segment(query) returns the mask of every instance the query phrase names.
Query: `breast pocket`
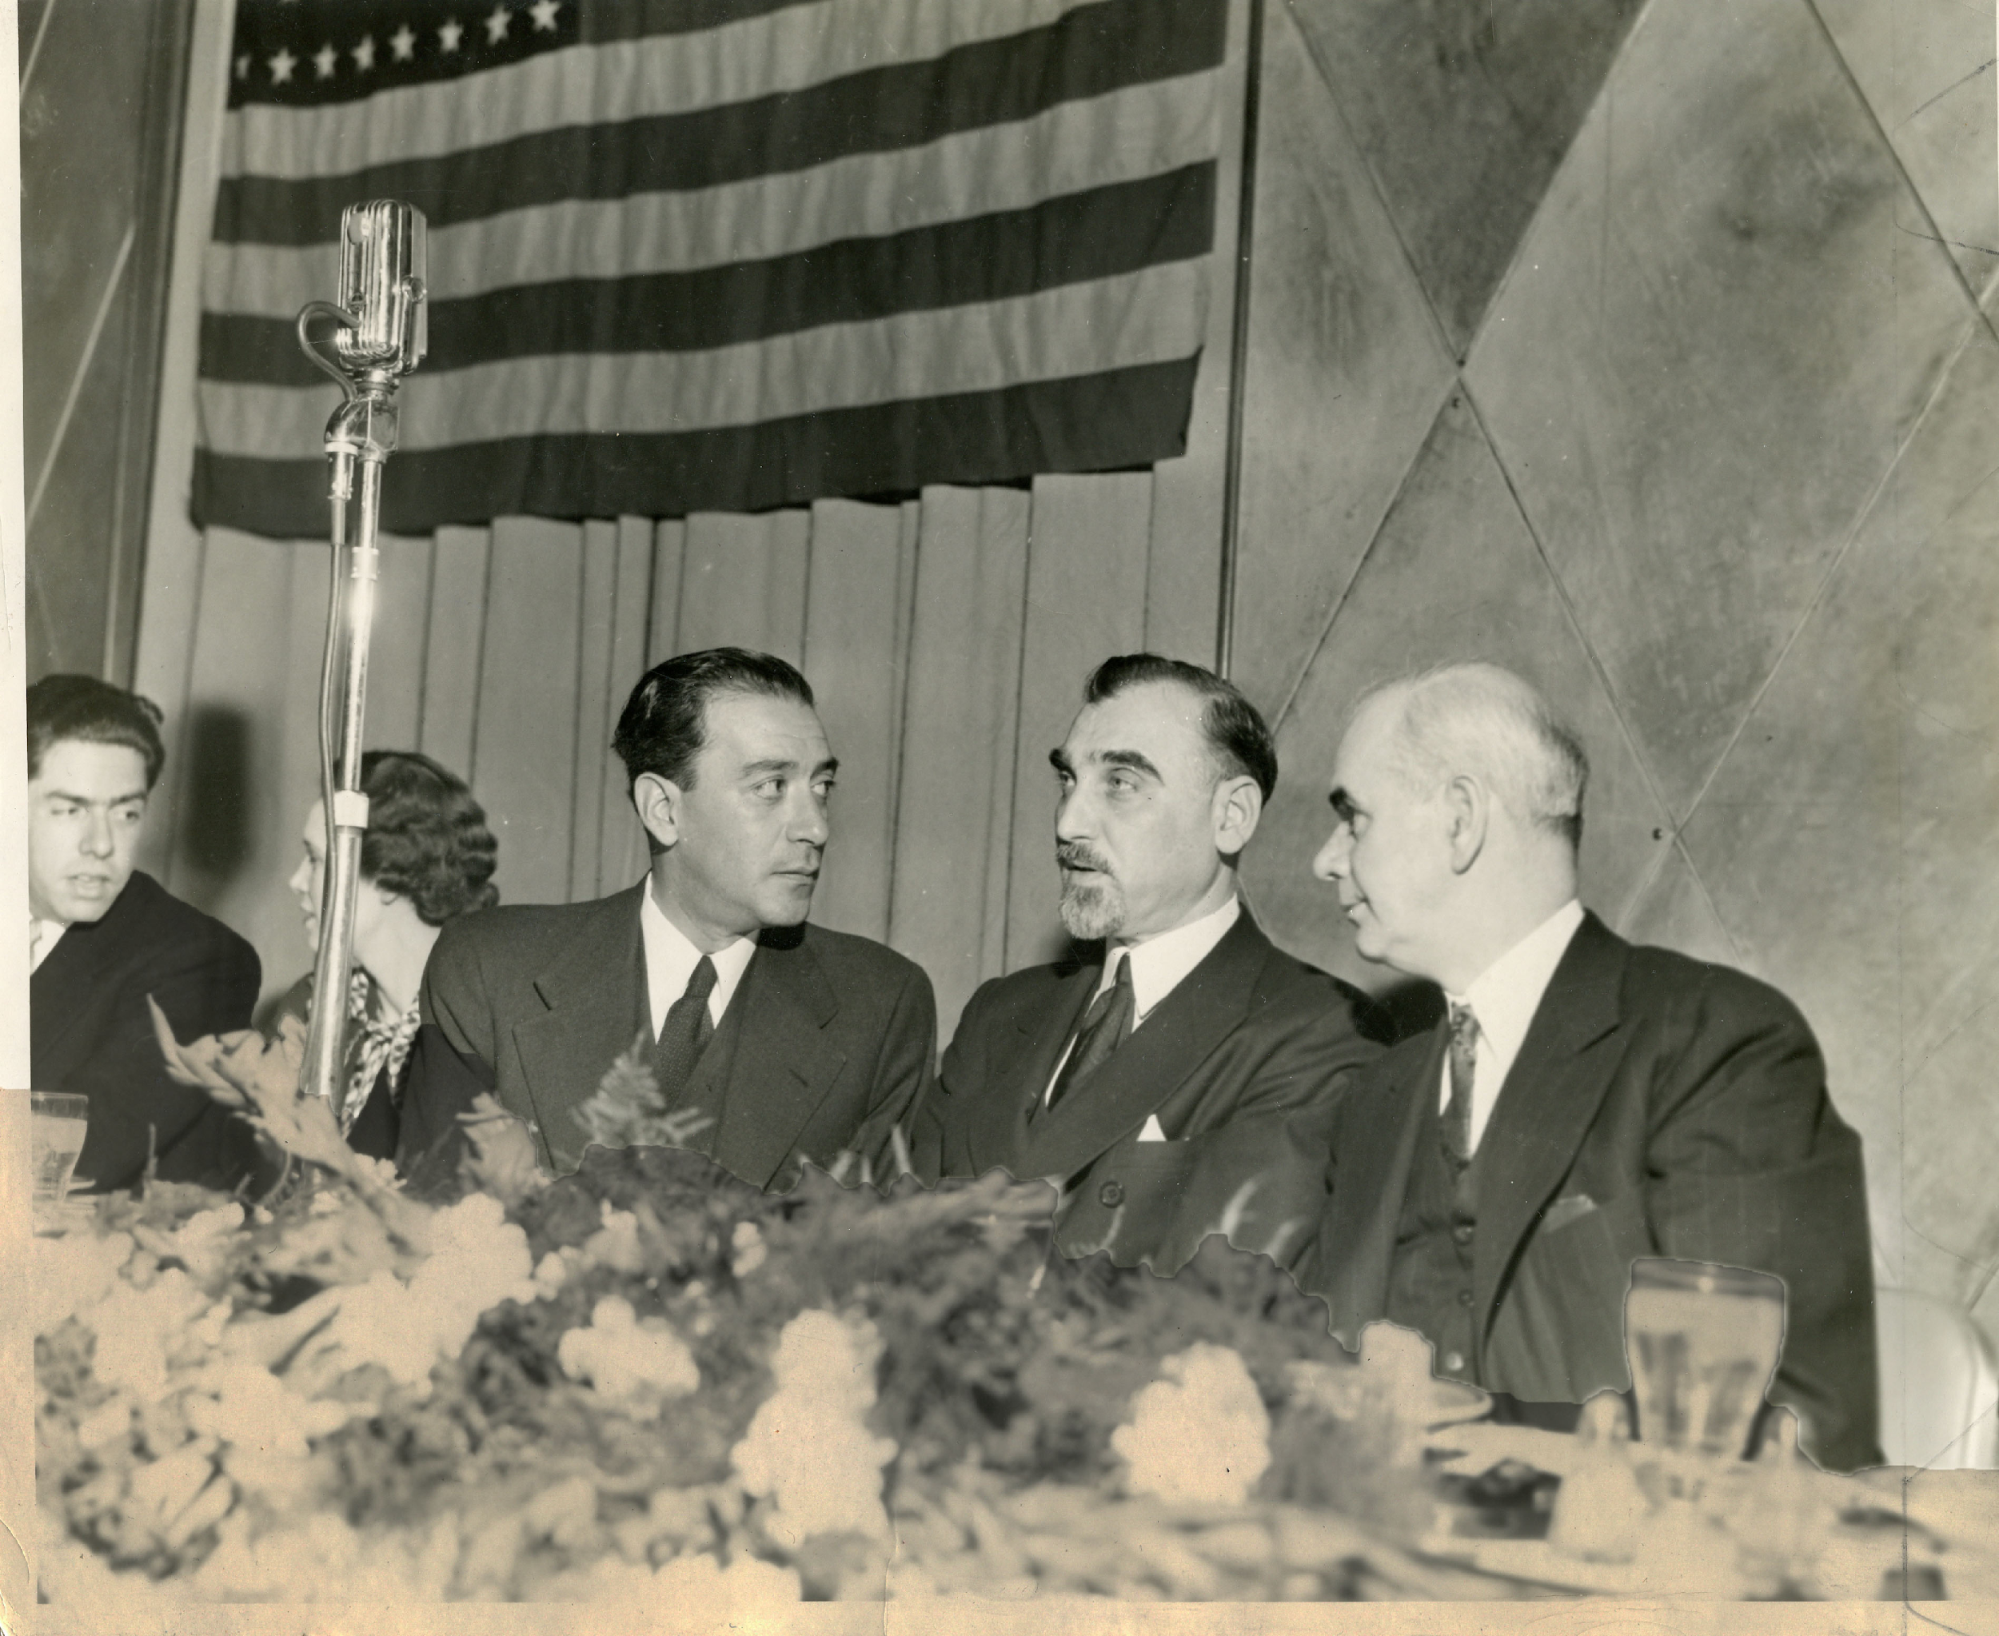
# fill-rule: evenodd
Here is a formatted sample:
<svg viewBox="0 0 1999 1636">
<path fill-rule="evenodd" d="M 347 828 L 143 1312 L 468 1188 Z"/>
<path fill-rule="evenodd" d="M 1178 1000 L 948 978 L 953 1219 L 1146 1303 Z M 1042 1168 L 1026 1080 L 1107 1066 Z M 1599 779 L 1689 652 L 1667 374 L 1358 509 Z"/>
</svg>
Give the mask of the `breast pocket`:
<svg viewBox="0 0 1999 1636">
<path fill-rule="evenodd" d="M 1635 1198 L 1621 1197 L 1599 1202 L 1572 1196 L 1554 1201 L 1532 1231 L 1508 1282 L 1502 1287 L 1486 1341 L 1483 1384 L 1530 1401 L 1581 1402 L 1605 1386 L 1622 1390 L 1630 1383 L 1623 1336 L 1623 1313 L 1632 1260 L 1650 1250 L 1642 1207 Z"/>
</svg>

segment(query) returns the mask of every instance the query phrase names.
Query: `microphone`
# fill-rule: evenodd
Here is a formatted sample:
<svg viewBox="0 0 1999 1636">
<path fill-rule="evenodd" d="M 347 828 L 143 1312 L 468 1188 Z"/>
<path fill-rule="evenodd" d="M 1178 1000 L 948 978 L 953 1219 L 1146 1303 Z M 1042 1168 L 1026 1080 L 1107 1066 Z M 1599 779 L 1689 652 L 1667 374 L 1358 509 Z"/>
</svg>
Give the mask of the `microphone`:
<svg viewBox="0 0 1999 1636">
<path fill-rule="evenodd" d="M 352 372 L 377 371 L 398 377 L 414 370 L 427 352 L 426 223 L 423 214 L 407 202 L 390 199 L 348 206 L 343 212 L 338 304 L 353 321 L 352 328 L 343 326 L 333 335 L 333 349 Z"/>
</svg>

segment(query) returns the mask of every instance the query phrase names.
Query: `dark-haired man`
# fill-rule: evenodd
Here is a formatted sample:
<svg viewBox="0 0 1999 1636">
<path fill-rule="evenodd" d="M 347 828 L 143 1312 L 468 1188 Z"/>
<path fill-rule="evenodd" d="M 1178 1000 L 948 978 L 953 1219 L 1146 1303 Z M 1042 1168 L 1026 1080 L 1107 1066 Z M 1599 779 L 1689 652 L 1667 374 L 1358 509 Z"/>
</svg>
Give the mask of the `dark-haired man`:
<svg viewBox="0 0 1999 1636">
<path fill-rule="evenodd" d="M 1623 941 L 1580 905 L 1576 862 L 1588 765 L 1581 742 L 1525 680 L 1491 664 L 1460 664 L 1395 681 L 1363 697 L 1337 751 L 1331 796 L 1337 820 L 1314 870 L 1335 885 L 1361 954 L 1444 989 L 1448 1015 L 1434 1032 L 1404 1041 L 1363 1074 L 1335 1120 L 1329 1209 L 1298 1278 L 1329 1301 L 1334 1330 L 1354 1346 L 1363 1324 L 1381 1317 L 1425 1334 L 1436 1346 L 1438 1373 L 1469 1380 L 1512 1400 L 1501 1407 L 1540 1425 L 1573 1426 L 1579 1404 L 1601 1389 L 1628 1386 L 1624 1316 L 1633 1259 L 1659 1256 L 1777 1273 L 1788 1287 L 1786 1326 L 1772 1399 L 1799 1412 L 1802 1445 L 1827 1467 L 1878 1463 L 1874 1298 L 1861 1144 L 1828 1099 L 1824 1062 L 1805 1020 L 1779 992 L 1738 971 Z"/>
<path fill-rule="evenodd" d="M 160 1178 L 230 1188 L 257 1171 L 259 1150 L 248 1128 L 204 1093 L 168 1078 L 145 1000 L 152 996 L 182 1040 L 249 1027 L 262 976 L 258 956 L 242 937 L 173 896 L 133 864 L 150 793 L 165 762 L 157 709 L 148 700 L 90 676 L 51 674 L 27 689 L 31 1073 L 35 1089 L 85 1094 L 90 1100 L 87 1134 L 76 1174 L 102 1190 L 125 1190 L 140 1181 L 151 1158 Z"/>
<path fill-rule="evenodd" d="M 544 1162 L 559 1172 L 574 1169 L 589 1138 L 576 1115 L 616 1058 L 642 1039 L 668 1110 L 701 1125 L 689 1142 L 743 1180 L 775 1191 L 789 1188 L 806 1159 L 827 1167 L 847 1151 L 874 1177 L 892 1172 L 895 1128 L 930 1078 L 935 1047 L 935 1004 L 927 977 L 911 962 L 874 942 L 806 923 L 830 828 L 829 801 L 836 767 L 804 676 L 778 658 L 726 647 L 679 656 L 649 670 L 631 694 L 613 738 L 653 855 L 647 880 L 609 898 L 566 906 L 504 906 L 448 923 L 430 957 L 419 1004 L 423 1015 L 404 1098 L 400 1161 L 407 1169 L 454 1136 L 455 1117 L 483 1087 L 534 1127 Z"/>
<path fill-rule="evenodd" d="M 1174 1273 L 1212 1231 L 1288 1265 L 1301 1250 L 1323 1204 L 1327 1125 L 1347 1082 L 1377 1051 L 1361 1031 L 1362 995 L 1274 948 L 1238 900 L 1237 865 L 1277 779 L 1276 749 L 1260 716 L 1234 686 L 1193 665 L 1144 654 L 1107 659 L 1090 678 L 1066 742 L 1051 753 L 1059 791 L 1055 825 L 1063 924 L 1080 945 L 1069 959 L 989 981 L 970 1000 L 916 1127 L 919 1171 L 973 1177 L 996 1167 L 1061 1183 L 1056 1242 L 1071 1256 L 1103 1249 L 1118 1263 Z"/>
</svg>

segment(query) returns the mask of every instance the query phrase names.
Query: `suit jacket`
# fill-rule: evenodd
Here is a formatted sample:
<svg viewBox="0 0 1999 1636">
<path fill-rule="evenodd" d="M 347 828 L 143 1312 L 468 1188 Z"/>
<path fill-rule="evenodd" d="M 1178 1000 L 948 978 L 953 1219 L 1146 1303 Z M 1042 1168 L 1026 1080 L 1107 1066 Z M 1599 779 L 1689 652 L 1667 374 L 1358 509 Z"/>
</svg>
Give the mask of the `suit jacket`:
<svg viewBox="0 0 1999 1636">
<path fill-rule="evenodd" d="M 1105 1250 L 1119 1266 L 1147 1265 L 1162 1276 L 1180 1269 L 1212 1230 L 1288 1265 L 1307 1241 L 1322 1205 L 1330 1117 L 1348 1081 L 1380 1048 L 1361 1031 L 1380 1032 L 1366 997 L 1276 949 L 1245 911 L 1211 952 L 1164 998 L 1096 1073 L 1050 1110 L 1039 1107 L 1059 1057 L 1102 978 L 1103 946 L 1091 945 L 1064 962 L 1025 970 L 986 982 L 969 1002 L 945 1056 L 938 1084 L 916 1119 L 918 1170 L 928 1175 L 972 1177 L 1000 1167 L 1019 1179 L 1042 1176 L 1062 1183 L 1055 1242 L 1070 1257 Z M 1138 1135 L 1153 1115 L 1170 1140 L 1141 1142 Z"/>
<path fill-rule="evenodd" d="M 574 1169 L 589 1138 L 573 1116 L 615 1060 L 650 1023 L 640 917 L 642 883 L 605 899 L 564 906 L 508 906 L 481 911 L 446 924 L 427 965 L 420 1001 L 423 1020 L 403 1091 L 398 1159 L 406 1169 L 455 1128 L 455 1117 L 482 1087 L 535 1128 L 543 1161 L 559 1174 Z M 690 1102 L 725 1098 L 712 1156 L 738 1178 L 775 1191 L 792 1186 L 805 1159 L 828 1165 L 841 1150 L 858 1151 L 879 1175 L 894 1164 L 891 1132 L 932 1076 L 936 1012 L 928 979 L 916 965 L 873 941 L 809 926 L 766 932 L 685 1094 Z"/>
<path fill-rule="evenodd" d="M 34 1089 L 83 1093 L 90 1098 L 89 1125 L 76 1173 L 105 1191 L 128 1189 L 141 1181 L 151 1145 L 160 1178 L 232 1189 L 261 1168 L 257 1144 L 249 1127 L 202 1091 L 169 1079 L 146 1004 L 148 994 L 157 1000 L 181 1041 L 250 1027 L 262 970 L 253 947 L 229 928 L 174 897 L 147 874 L 135 871 L 101 920 L 70 924 L 30 981 L 31 1081 Z"/>
<path fill-rule="evenodd" d="M 1772 1398 L 1799 1411 L 1810 1451 L 1828 1468 L 1879 1462 L 1871 1249 L 1860 1142 L 1831 1107 L 1820 1052 L 1803 1017 L 1777 991 L 1736 971 L 1625 942 L 1588 915 L 1565 951 L 1509 1073 L 1478 1148 L 1473 1320 L 1480 1384 L 1532 1403 L 1579 1403 L 1604 1387 L 1628 1387 L 1622 1312 L 1633 1258 L 1654 1255 L 1743 1266 L 1780 1275 L 1787 1284 L 1787 1329 Z M 1354 1347 L 1362 1324 L 1384 1316 L 1395 1238 L 1426 1099 L 1438 1097 L 1444 1047 L 1441 1030 L 1405 1041 L 1371 1067 L 1341 1108 L 1334 1127 L 1331 1197 L 1316 1244 L 1297 1271 L 1301 1284 L 1329 1300 L 1335 1332 Z"/>
</svg>

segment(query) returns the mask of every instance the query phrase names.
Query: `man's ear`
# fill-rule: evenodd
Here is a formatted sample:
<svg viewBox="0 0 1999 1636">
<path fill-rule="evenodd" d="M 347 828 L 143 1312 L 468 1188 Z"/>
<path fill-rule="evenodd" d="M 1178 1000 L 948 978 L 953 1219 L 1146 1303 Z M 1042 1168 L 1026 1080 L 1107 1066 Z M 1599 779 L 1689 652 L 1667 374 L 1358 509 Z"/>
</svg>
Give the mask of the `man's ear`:
<svg viewBox="0 0 1999 1636">
<path fill-rule="evenodd" d="M 1245 775 L 1222 778 L 1217 784 L 1212 805 L 1216 850 L 1225 857 L 1232 857 L 1240 853 L 1253 836 L 1260 820 L 1262 805 L 1261 790 L 1255 779 Z"/>
<path fill-rule="evenodd" d="M 1491 796 L 1480 781 L 1462 774 L 1452 777 L 1446 784 L 1442 796 L 1448 829 L 1452 870 L 1464 874 L 1478 858 L 1484 846 L 1491 817 Z"/>
<path fill-rule="evenodd" d="M 659 848 L 671 848 L 678 839 L 678 818 L 682 792 L 677 784 L 657 774 L 648 772 L 639 774 L 633 783 L 632 800 L 638 816 L 649 837 Z"/>
</svg>

